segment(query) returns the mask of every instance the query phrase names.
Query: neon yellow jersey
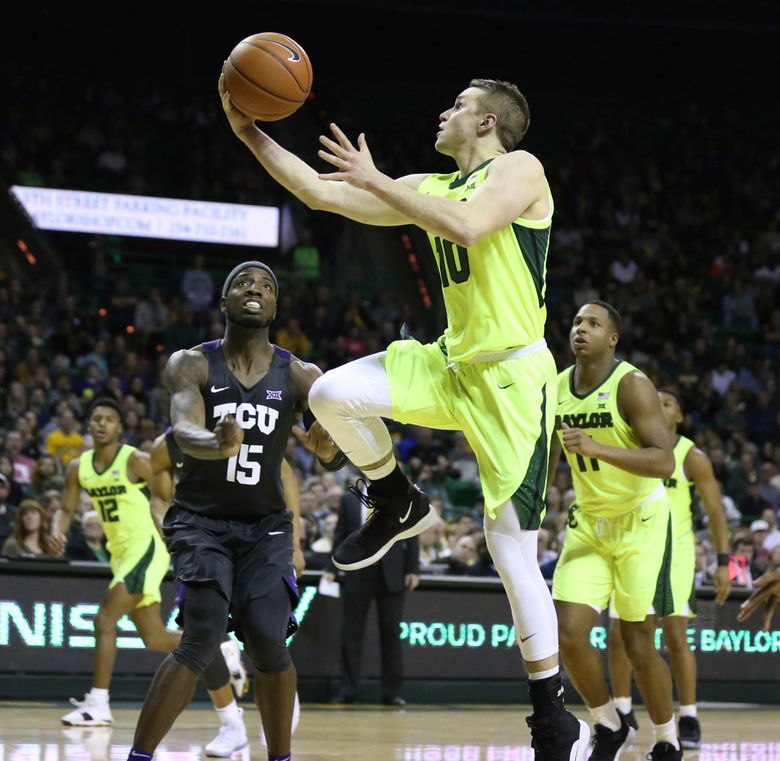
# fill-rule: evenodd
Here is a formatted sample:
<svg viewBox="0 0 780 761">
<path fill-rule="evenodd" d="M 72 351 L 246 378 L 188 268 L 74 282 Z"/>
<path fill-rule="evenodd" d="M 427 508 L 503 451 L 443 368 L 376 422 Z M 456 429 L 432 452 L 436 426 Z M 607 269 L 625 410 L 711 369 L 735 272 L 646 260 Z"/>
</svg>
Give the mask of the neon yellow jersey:
<svg viewBox="0 0 780 761">
<path fill-rule="evenodd" d="M 78 475 L 81 486 L 86 492 L 94 508 L 98 512 L 106 535 L 108 551 L 113 554 L 119 554 L 135 541 L 148 541 L 149 536 L 158 533 L 151 514 L 150 501 L 142 491 L 146 484 L 142 482 L 133 483 L 129 480 L 127 472 L 127 461 L 136 448 L 125 444 L 120 447 L 112 463 L 101 474 L 96 471 L 93 464 L 94 450 L 89 450 L 83 453 L 80 458 Z"/>
<path fill-rule="evenodd" d="M 675 466 L 674 472 L 670 478 L 663 480 L 670 502 L 672 514 L 673 536 L 676 538 L 692 530 L 692 514 L 691 510 L 692 498 L 692 489 L 694 482 L 690 481 L 684 471 L 684 462 L 687 455 L 694 446 L 694 442 L 683 436 L 679 436 L 674 448 Z"/>
<path fill-rule="evenodd" d="M 549 215 L 543 220 L 517 219 L 509 225 L 481 239 L 468 249 L 429 233 L 429 238 L 440 275 L 448 324 L 444 334 L 448 356 L 451 361 L 466 361 L 480 353 L 497 352 L 534 343 L 544 338 L 545 320 L 546 266 L 554 201 L 549 193 Z M 466 202 L 488 175 L 490 160 L 482 164 L 466 177 L 460 177 L 458 172 L 442 175 L 431 175 L 422 181 L 418 189 L 420 193 Z"/>
<path fill-rule="evenodd" d="M 584 395 L 578 395 L 574 389 L 574 365 L 558 374 L 558 402 L 555 427 L 562 445 L 562 426 L 565 422 L 569 427 L 583 429 L 595 440 L 605 445 L 630 449 L 641 448 L 633 431 L 620 414 L 618 404 L 618 386 L 623 377 L 630 373 L 640 371 L 629 363 L 619 360 L 602 383 Z M 650 498 L 662 484 L 661 480 L 633 474 L 603 461 L 568 452 L 562 447 L 562 451 L 571 469 L 577 507 L 593 517 L 612 517 L 628 513 Z"/>
</svg>

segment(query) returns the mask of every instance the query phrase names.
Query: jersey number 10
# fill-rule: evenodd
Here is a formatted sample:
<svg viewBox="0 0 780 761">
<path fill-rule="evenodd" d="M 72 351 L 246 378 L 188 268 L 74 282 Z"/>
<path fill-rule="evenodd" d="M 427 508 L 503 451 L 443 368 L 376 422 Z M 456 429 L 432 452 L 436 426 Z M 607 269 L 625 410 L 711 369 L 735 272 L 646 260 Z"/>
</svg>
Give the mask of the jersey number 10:
<svg viewBox="0 0 780 761">
<path fill-rule="evenodd" d="M 455 283 L 462 283 L 467 281 L 470 275 L 470 267 L 467 249 L 439 237 L 435 237 L 434 243 L 438 259 L 442 287 L 447 288 L 450 284 L 450 280 Z M 457 263 L 454 250 L 456 247 L 458 252 Z"/>
<path fill-rule="evenodd" d="M 259 483 L 261 475 L 261 464 L 250 456 L 255 455 L 260 455 L 263 451 L 263 445 L 255 445 L 241 444 L 239 453 L 228 459 L 226 481 L 233 483 L 237 482 L 242 485 L 255 485 Z"/>
</svg>

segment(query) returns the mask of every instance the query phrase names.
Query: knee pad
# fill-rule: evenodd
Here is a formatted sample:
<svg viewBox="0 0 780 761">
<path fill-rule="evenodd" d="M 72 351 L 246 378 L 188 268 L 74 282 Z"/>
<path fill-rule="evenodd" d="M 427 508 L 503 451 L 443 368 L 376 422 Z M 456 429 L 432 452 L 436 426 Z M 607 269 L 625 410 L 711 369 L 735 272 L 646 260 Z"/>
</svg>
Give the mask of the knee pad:
<svg viewBox="0 0 780 761">
<path fill-rule="evenodd" d="M 204 626 L 189 631 L 185 628 L 182 638 L 177 648 L 173 651 L 173 655 L 176 660 L 200 676 L 212 662 L 218 653 L 223 634 L 217 626 L 211 627 Z"/>
<path fill-rule="evenodd" d="M 288 649 L 285 643 L 265 638 L 260 638 L 253 642 L 251 648 L 248 648 L 248 654 L 258 672 L 279 673 L 286 671 L 291 661 Z"/>
</svg>

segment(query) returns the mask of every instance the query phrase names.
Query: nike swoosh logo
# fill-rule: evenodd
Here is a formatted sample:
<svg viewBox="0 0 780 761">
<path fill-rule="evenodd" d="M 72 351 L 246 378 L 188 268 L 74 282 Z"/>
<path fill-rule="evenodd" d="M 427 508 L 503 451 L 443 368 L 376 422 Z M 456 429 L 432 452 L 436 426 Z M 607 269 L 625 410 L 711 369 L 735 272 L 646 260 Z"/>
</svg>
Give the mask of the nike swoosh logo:
<svg viewBox="0 0 780 761">
<path fill-rule="evenodd" d="M 403 524 L 407 521 L 411 511 L 413 505 L 413 501 L 410 501 L 408 509 L 405 515 L 401 518 L 399 518 L 399 523 Z"/>
<path fill-rule="evenodd" d="M 266 40 L 266 42 L 270 42 L 277 45 L 281 47 L 290 53 L 290 57 L 286 60 L 293 62 L 296 62 L 301 60 L 299 53 L 293 48 L 281 42 L 274 40 Z"/>
<path fill-rule="evenodd" d="M 654 516 L 651 516 L 647 518 L 642 518 L 641 521 L 644 522 L 645 522 L 651 519 Z"/>
<path fill-rule="evenodd" d="M 528 637 L 520 637 L 519 640 L 520 642 L 524 642 L 531 638 L 531 637 L 535 636 L 535 633 L 531 633 L 533 634 L 526 636 Z"/>
<path fill-rule="evenodd" d="M 271 536 L 284 534 L 284 532 L 282 531 L 275 531 L 273 532 L 268 532 L 268 536 Z"/>
<path fill-rule="evenodd" d="M 499 385 L 499 389 L 505 389 L 515 384 L 513 383 L 515 382 L 508 384 L 503 386 Z"/>
<path fill-rule="evenodd" d="M 176 468 L 182 468 L 184 464 L 184 462 L 180 462 L 179 464 L 178 461 L 175 465 Z"/>
<path fill-rule="evenodd" d="M 211 391 L 213 393 L 218 393 L 227 389 L 230 388 L 229 386 L 225 387 L 218 388 L 213 385 L 212 384 Z"/>
</svg>

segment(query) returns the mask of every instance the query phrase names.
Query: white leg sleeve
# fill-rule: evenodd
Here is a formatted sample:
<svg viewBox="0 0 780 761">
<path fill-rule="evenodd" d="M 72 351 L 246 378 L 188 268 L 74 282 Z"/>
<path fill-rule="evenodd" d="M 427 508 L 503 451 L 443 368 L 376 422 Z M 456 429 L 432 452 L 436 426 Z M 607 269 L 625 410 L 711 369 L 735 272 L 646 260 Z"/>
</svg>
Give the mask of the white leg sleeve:
<svg viewBox="0 0 780 761">
<path fill-rule="evenodd" d="M 537 531 L 522 531 L 514 507 L 509 501 L 499 512 L 494 520 L 485 515 L 485 533 L 488 549 L 501 578 L 511 607 L 516 636 L 523 659 L 527 662 L 538 661 L 558 653 L 558 628 L 557 617 L 550 592 L 539 568 L 537 557 Z"/>
<path fill-rule="evenodd" d="M 385 351 L 355 360 L 326 372 L 315 381 L 309 392 L 309 405 L 314 415 L 340 448 L 358 468 L 373 464 L 392 451 L 392 440 L 381 417 L 391 417 L 392 411 L 389 383 L 384 365 Z"/>
</svg>

